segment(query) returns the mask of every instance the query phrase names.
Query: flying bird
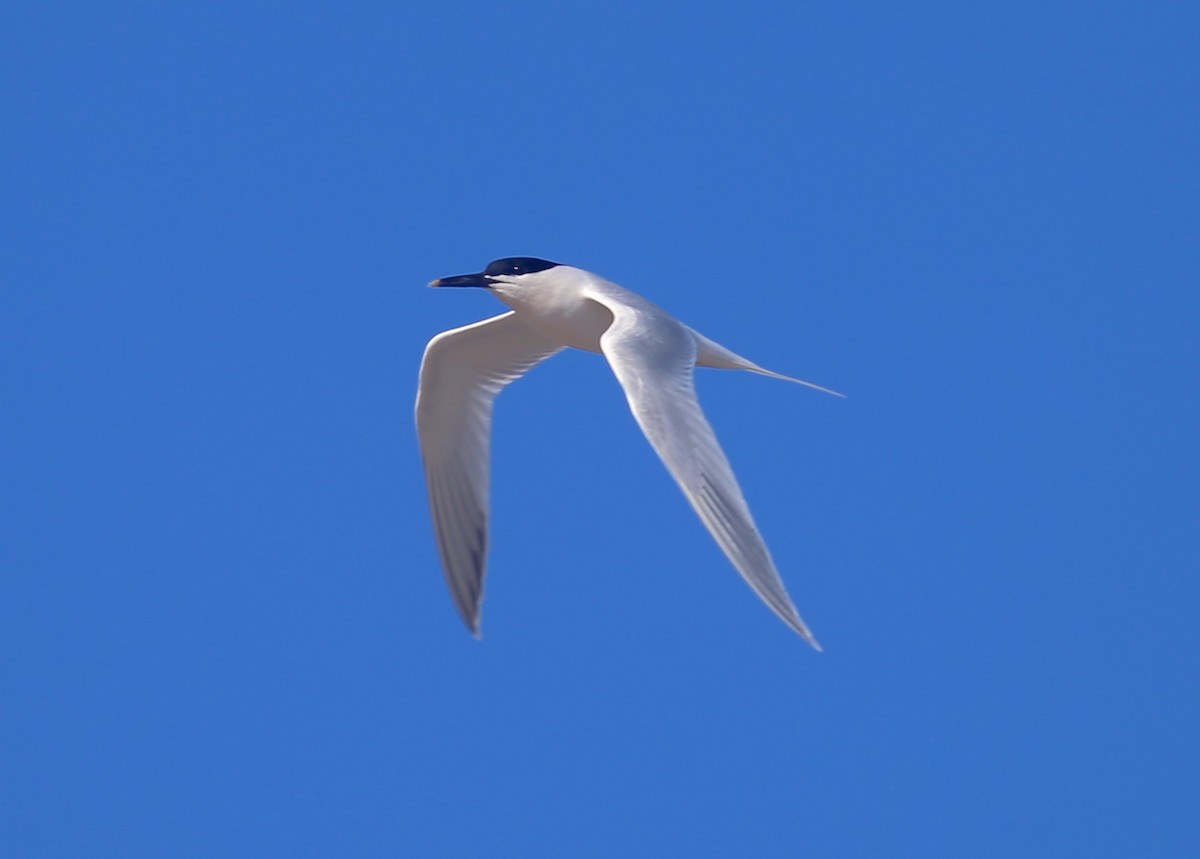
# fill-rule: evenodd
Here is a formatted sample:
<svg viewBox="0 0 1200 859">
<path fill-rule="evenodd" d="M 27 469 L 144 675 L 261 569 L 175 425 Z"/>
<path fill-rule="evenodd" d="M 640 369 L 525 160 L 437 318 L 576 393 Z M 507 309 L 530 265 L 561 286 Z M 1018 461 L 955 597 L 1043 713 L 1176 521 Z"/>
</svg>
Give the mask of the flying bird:
<svg viewBox="0 0 1200 859">
<path fill-rule="evenodd" d="M 838 392 L 767 370 L 699 334 L 644 298 L 585 270 L 531 257 L 496 259 L 480 273 L 441 278 L 430 283 L 431 287 L 476 287 L 488 290 L 511 309 L 499 315 L 436 335 L 427 345 L 421 365 L 415 413 L 435 536 L 444 574 L 458 611 L 470 631 L 478 637 L 488 537 L 489 450 L 492 407 L 498 392 L 539 363 L 567 347 L 604 355 L 618 380 L 637 423 L 722 551 L 748 584 L 779 618 L 817 650 L 821 649 L 789 597 L 728 462 L 698 403 L 693 380 L 694 367 L 746 370 L 841 396 Z"/>
</svg>

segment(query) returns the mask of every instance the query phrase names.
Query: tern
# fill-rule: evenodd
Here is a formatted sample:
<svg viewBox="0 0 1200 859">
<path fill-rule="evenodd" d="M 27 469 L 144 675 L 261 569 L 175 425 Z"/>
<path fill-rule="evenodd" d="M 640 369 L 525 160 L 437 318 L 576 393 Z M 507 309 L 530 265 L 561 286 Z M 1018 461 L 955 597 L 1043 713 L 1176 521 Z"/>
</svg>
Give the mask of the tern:
<svg viewBox="0 0 1200 859">
<path fill-rule="evenodd" d="M 822 650 L 793 604 L 760 535 L 730 465 L 698 403 L 693 380 L 694 367 L 745 370 L 842 396 L 818 385 L 767 370 L 699 334 L 644 298 L 585 270 L 532 257 L 512 257 L 493 261 L 480 273 L 441 278 L 428 284 L 433 287 L 474 287 L 486 289 L 510 308 L 508 312 L 436 335 L 427 346 L 421 363 L 415 413 L 435 536 L 444 574 L 458 612 L 472 634 L 479 635 L 488 533 L 489 454 L 492 407 L 498 392 L 542 361 L 569 347 L 605 356 L 622 388 L 636 422 L 722 551 L 753 590 L 783 622 L 817 650 Z"/>
</svg>

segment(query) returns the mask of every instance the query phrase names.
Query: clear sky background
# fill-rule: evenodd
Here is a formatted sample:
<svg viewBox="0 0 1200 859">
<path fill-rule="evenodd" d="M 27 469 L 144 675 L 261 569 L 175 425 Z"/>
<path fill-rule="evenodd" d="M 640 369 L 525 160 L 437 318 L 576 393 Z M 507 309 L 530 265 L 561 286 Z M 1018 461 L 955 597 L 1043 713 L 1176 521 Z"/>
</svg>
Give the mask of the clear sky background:
<svg viewBox="0 0 1200 859">
<path fill-rule="evenodd" d="M 1197 856 L 1200 297 L 1200 12 L 1190 3 L 749 3 L 9 3 L 0 17 L 0 825 L 5 855 L 28 857 Z M 426 283 L 515 254 L 579 264 L 648 296 L 703 332 L 766 366 L 847 392 L 845 401 L 749 374 L 703 372 L 698 388 L 795 600 L 827 651 L 815 654 L 761 605 L 718 552 L 639 433 L 602 358 L 559 355 L 503 394 L 496 415 L 490 574 L 481 642 L 461 627 L 438 571 L 412 423 L 417 366 L 430 336 L 503 309 L 483 291 L 425 289 Z"/>
</svg>

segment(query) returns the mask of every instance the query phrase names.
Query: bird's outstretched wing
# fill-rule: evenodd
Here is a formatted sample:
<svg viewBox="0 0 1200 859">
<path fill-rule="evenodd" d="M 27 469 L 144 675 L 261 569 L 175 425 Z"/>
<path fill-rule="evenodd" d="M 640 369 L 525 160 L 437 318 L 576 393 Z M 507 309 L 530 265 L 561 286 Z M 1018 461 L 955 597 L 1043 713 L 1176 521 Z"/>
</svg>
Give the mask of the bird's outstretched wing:
<svg viewBox="0 0 1200 859">
<path fill-rule="evenodd" d="M 488 534 L 489 444 L 493 401 L 500 391 L 538 363 L 564 347 L 541 336 L 510 312 L 440 334 L 427 345 L 421 365 L 415 413 L 436 541 L 446 580 L 460 615 L 472 633 L 478 635 Z"/>
<path fill-rule="evenodd" d="M 592 297 L 613 313 L 613 322 L 601 338 L 600 346 L 624 391 L 635 419 L 714 539 L 747 583 L 787 625 L 816 649 L 821 649 L 792 603 L 755 524 L 730 465 L 700 407 L 694 390 L 693 373 L 697 351 L 696 338 L 689 329 L 654 308 L 641 308 L 601 294 Z"/>
</svg>

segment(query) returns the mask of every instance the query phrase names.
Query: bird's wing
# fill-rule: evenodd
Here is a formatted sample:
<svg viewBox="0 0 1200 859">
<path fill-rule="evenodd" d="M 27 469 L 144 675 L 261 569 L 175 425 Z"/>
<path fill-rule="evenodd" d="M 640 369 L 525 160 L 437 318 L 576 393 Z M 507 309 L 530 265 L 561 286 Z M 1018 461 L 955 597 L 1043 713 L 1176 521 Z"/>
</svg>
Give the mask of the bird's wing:
<svg viewBox="0 0 1200 859">
<path fill-rule="evenodd" d="M 493 401 L 499 392 L 538 363 L 564 347 L 541 336 L 510 312 L 439 334 L 427 345 L 421 365 L 415 413 L 436 540 L 446 580 L 458 611 L 471 632 L 478 635 L 488 533 L 489 444 Z"/>
<path fill-rule="evenodd" d="M 791 601 L 757 528 L 729 463 L 701 409 L 694 389 L 693 372 L 698 347 L 692 331 L 656 309 L 633 306 L 603 294 L 592 297 L 614 314 L 613 322 L 600 339 L 600 346 L 623 389 L 634 416 L 649 441 L 714 539 L 749 585 L 785 623 L 816 649 L 821 649 Z"/>
</svg>

